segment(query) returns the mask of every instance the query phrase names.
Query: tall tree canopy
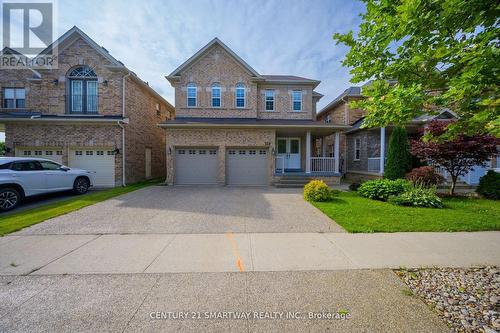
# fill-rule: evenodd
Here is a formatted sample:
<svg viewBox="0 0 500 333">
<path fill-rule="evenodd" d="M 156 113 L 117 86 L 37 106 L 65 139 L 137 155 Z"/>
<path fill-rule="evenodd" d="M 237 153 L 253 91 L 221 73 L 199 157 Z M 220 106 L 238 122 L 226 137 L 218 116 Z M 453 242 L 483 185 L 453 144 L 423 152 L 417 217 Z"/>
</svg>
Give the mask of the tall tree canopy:
<svg viewBox="0 0 500 333">
<path fill-rule="evenodd" d="M 460 119 L 448 128 L 447 135 L 486 133 L 500 136 L 499 86 L 500 44 L 500 2 L 493 0 L 365 0 L 366 12 L 361 15 L 362 20 L 356 37 L 352 31 L 346 34 L 335 34 L 334 39 L 350 48 L 343 62 L 345 66 L 351 67 L 352 82 L 374 81 L 362 91 L 367 98 L 355 103 L 355 107 L 364 108 L 367 113 L 365 123 L 367 127 L 403 124 L 422 113 L 432 113 L 444 108 L 452 109 Z"/>
</svg>

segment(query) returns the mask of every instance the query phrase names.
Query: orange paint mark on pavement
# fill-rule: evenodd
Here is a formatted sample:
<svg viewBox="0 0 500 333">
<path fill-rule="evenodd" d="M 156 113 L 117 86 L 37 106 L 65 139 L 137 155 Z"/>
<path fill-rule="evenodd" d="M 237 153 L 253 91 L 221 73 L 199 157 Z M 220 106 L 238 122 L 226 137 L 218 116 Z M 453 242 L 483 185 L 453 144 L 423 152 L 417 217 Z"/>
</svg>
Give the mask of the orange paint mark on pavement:
<svg viewBox="0 0 500 333">
<path fill-rule="evenodd" d="M 236 258 L 236 265 L 239 269 L 240 272 L 244 272 L 244 267 L 243 262 L 239 254 L 239 253 L 236 242 L 233 237 L 233 235 L 231 232 L 227 232 L 226 235 L 228 239 L 231 243 L 231 246 L 233 254 Z"/>
</svg>

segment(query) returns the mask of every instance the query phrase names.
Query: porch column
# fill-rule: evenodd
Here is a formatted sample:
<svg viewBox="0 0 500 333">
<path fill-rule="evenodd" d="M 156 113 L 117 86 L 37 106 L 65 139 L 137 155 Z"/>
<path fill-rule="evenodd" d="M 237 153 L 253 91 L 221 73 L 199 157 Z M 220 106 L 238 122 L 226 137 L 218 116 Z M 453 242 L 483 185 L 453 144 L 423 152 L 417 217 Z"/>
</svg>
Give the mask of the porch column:
<svg viewBox="0 0 500 333">
<path fill-rule="evenodd" d="M 335 134 L 334 151 L 334 159 L 335 157 L 334 164 L 334 169 L 335 173 L 339 173 L 339 169 L 340 155 L 339 151 L 340 149 L 340 132 L 336 132 Z"/>
<path fill-rule="evenodd" d="M 306 137 L 306 173 L 311 173 L 311 132 L 307 130 Z"/>
<path fill-rule="evenodd" d="M 326 148 L 326 141 L 324 135 L 321 139 L 321 156 L 323 157 L 327 157 Z"/>
<path fill-rule="evenodd" d="M 384 175 L 385 157 L 385 127 L 382 127 L 380 130 L 380 174 Z"/>
</svg>

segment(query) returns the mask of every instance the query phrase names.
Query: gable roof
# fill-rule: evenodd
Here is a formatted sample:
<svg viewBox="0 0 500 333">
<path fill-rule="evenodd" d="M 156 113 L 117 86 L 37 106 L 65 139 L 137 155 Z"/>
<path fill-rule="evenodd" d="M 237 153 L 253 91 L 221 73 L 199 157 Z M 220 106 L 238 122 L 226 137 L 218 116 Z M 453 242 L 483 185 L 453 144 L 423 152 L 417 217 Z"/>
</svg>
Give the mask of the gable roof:
<svg viewBox="0 0 500 333">
<path fill-rule="evenodd" d="M 75 26 L 74 25 L 71 29 L 66 32 L 50 45 L 41 52 L 40 51 L 40 55 L 45 54 L 49 52 L 55 48 L 60 52 L 69 46 L 78 38 L 82 38 L 86 42 L 93 48 L 101 55 L 109 61 L 110 61 L 112 65 L 125 68 L 124 64 L 115 58 L 103 47 L 99 45 L 94 41 L 86 34 L 82 30 Z"/>
<path fill-rule="evenodd" d="M 148 83 L 139 78 L 136 73 L 127 68 L 123 63 L 115 58 L 103 47 L 99 45 L 79 28 L 74 26 L 66 32 L 50 45 L 39 54 L 40 55 L 44 54 L 56 47 L 58 53 L 62 52 L 66 48 L 70 46 L 79 38 L 81 38 L 97 52 L 110 62 L 112 64 L 107 67 L 111 70 L 115 70 L 122 71 L 126 74 L 130 74 L 130 78 L 144 88 L 162 102 L 173 109 L 174 107 L 148 84 Z"/>
<path fill-rule="evenodd" d="M 174 70 L 171 74 L 166 77 L 168 79 L 174 79 L 179 76 L 180 72 L 192 64 L 202 56 L 214 45 L 218 45 L 226 51 L 240 64 L 249 72 L 256 78 L 262 79 L 262 76 L 242 59 L 233 51 L 226 45 L 216 37 L 212 40 L 187 60 Z"/>
<path fill-rule="evenodd" d="M 355 87 L 353 86 L 348 88 L 331 102 L 328 104 L 317 113 L 317 117 L 318 116 L 326 112 L 332 108 L 336 106 L 346 97 L 358 97 L 362 96 L 361 93 L 361 87 Z"/>
</svg>

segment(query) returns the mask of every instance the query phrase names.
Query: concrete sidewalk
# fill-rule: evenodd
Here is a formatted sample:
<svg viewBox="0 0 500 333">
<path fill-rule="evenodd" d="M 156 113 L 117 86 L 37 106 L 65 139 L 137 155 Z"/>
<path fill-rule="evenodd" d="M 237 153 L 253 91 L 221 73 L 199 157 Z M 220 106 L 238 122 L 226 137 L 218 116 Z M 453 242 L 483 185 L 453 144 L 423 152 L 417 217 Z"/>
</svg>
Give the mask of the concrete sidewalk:
<svg viewBox="0 0 500 333">
<path fill-rule="evenodd" d="M 471 233 L 403 233 L 381 234 L 303 233 L 152 234 L 106 235 L 60 235 L 8 236 L 0 238 L 0 275 L 40 274 L 45 275 L 74 274 L 206 272 L 280 271 L 335 270 L 371 268 L 387 268 L 433 266 L 464 267 L 478 265 L 500 265 L 500 232 L 475 232 Z"/>
<path fill-rule="evenodd" d="M 61 275 L 39 276 L 0 276 L 0 332 L 232 332 L 442 332 L 450 332 L 445 324 L 420 300 L 403 292 L 407 289 L 401 280 L 389 270 L 338 270 L 340 271 L 215 273 Z M 250 319 L 206 319 L 207 312 L 217 315 L 226 312 L 251 312 Z M 349 313 L 349 319 L 343 320 L 310 318 L 308 314 L 335 313 L 340 311 Z M 172 318 L 156 319 L 156 314 L 179 311 L 188 312 L 188 319 Z M 287 316 L 259 319 L 260 314 L 284 313 L 298 314 L 297 319 L 286 319 Z"/>
</svg>

